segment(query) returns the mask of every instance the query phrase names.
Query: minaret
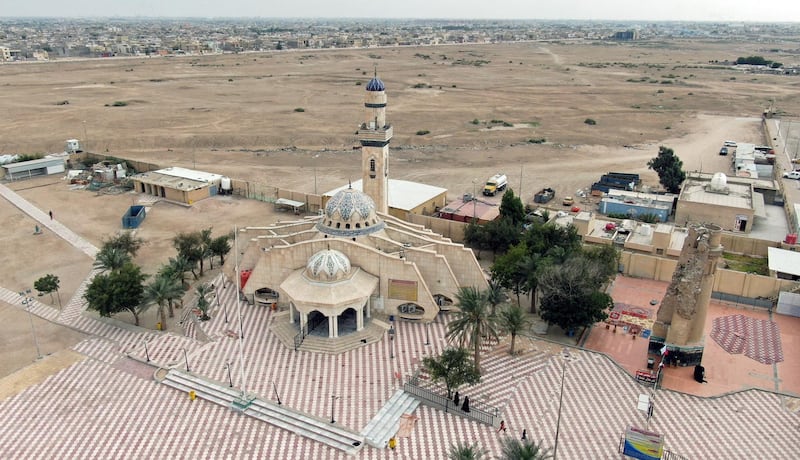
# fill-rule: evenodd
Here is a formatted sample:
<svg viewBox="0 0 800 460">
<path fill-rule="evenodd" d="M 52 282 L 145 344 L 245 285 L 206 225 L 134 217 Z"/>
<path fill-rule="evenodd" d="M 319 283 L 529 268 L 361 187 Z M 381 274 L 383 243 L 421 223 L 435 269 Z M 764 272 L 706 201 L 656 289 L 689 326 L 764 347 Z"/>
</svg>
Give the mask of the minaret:
<svg viewBox="0 0 800 460">
<path fill-rule="evenodd" d="M 379 213 L 388 213 L 388 171 L 389 149 L 388 145 L 393 135 L 392 127 L 386 123 L 386 97 L 384 84 L 376 75 L 366 84 L 365 111 L 365 118 L 358 130 L 358 136 L 362 149 L 362 158 L 363 192 L 372 198 Z"/>
</svg>

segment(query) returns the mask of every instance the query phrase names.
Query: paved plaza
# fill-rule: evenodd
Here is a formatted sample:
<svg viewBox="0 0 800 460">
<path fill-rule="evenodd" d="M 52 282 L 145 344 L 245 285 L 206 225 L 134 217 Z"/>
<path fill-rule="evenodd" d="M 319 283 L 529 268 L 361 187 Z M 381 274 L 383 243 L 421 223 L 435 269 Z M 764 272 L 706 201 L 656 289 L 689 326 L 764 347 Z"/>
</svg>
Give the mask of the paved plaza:
<svg viewBox="0 0 800 460">
<path fill-rule="evenodd" d="M 646 427 L 645 414 L 636 409 L 637 396 L 650 390 L 635 381 L 630 370 L 638 368 L 646 357 L 646 340 L 633 340 L 618 333 L 613 340 L 605 329 L 591 331 L 586 347 L 600 341 L 625 352 L 618 361 L 613 350 L 594 351 L 570 347 L 568 361 L 562 360 L 563 345 L 531 336 L 516 339 L 521 355 L 509 356 L 507 338 L 484 352 L 482 383 L 459 390 L 473 401 L 498 407 L 508 428 L 506 432 L 422 405 L 415 411 L 417 423 L 399 438 L 396 451 L 364 445 L 354 456 L 204 399 L 191 400 L 186 393 L 163 385 L 154 378 L 159 369 L 181 369 L 224 386 L 243 389 L 263 400 L 280 401 L 285 406 L 360 432 L 410 375 L 418 371 L 422 357 L 439 354 L 445 346 L 446 313 L 427 329 L 423 323 L 395 322 L 396 335 L 335 356 L 287 349 L 269 329 L 272 322 L 286 317 L 263 307 L 238 305 L 235 287 L 219 275 L 213 281 L 218 291 L 209 322 L 197 322 L 188 307 L 175 313 L 184 316 L 188 337 L 130 327 L 85 313 L 80 291 L 61 312 L 37 302 L 32 311 L 38 316 L 89 334 L 70 351 L 83 357 L 42 381 L 0 401 L 0 458 L 19 459 L 82 458 L 181 458 L 444 459 L 449 447 L 458 442 L 477 443 L 497 456 L 503 436 L 519 438 L 525 429 L 529 438 L 553 447 L 558 428 L 558 459 L 619 459 L 620 436 L 628 425 Z M 800 438 L 800 419 L 794 399 L 767 390 L 772 389 L 725 389 L 711 397 L 697 397 L 685 388 L 657 390 L 650 429 L 666 436 L 666 448 L 689 459 L 794 459 Z M 791 323 L 778 322 L 786 363 L 777 363 L 780 378 L 798 380 L 793 372 L 798 346 Z M 659 298 L 660 284 L 642 283 L 638 299 Z M 17 293 L 0 288 L 0 300 L 21 309 Z M 635 290 L 638 280 L 622 279 L 615 288 Z M 710 381 L 723 372 L 708 365 Z M 793 386 L 780 386 L 778 391 L 799 394 Z M 737 313 L 753 313 L 726 305 Z M 562 384 L 561 418 L 557 427 Z M 58 357 L 53 354 L 32 366 Z"/>
</svg>

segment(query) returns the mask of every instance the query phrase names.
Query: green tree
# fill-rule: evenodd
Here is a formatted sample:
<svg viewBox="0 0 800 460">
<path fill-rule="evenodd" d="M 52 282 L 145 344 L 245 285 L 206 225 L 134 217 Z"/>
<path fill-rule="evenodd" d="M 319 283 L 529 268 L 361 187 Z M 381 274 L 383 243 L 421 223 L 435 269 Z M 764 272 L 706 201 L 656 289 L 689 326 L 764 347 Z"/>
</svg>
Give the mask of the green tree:
<svg viewBox="0 0 800 460">
<path fill-rule="evenodd" d="M 478 251 L 477 257 L 480 258 L 482 249 L 488 249 L 488 235 L 484 227 L 474 222 L 469 222 L 464 229 L 464 240 L 467 245 Z"/>
<path fill-rule="evenodd" d="M 192 265 L 190 270 L 195 279 L 198 279 L 198 275 L 195 271 L 195 267 L 201 264 L 204 254 L 202 246 L 202 242 L 200 232 L 191 232 L 187 233 L 181 232 L 173 238 L 173 244 L 177 251 L 179 257 L 183 257 Z"/>
<path fill-rule="evenodd" d="M 542 294 L 541 317 L 550 324 L 556 324 L 566 331 L 570 331 L 580 327 L 587 327 L 607 317 L 605 310 L 612 306 L 613 302 L 610 296 L 599 290 L 608 279 L 604 275 L 603 268 L 582 254 L 577 254 L 560 265 L 550 265 L 539 275 L 539 284 Z"/>
<path fill-rule="evenodd" d="M 196 289 L 196 295 L 198 296 L 197 303 L 197 308 L 201 311 L 202 315 L 200 319 L 203 321 L 209 320 L 208 310 L 210 306 L 210 304 L 207 298 L 208 294 L 212 292 L 212 290 L 210 286 L 206 284 L 200 284 Z"/>
<path fill-rule="evenodd" d="M 150 305 L 158 305 L 158 314 L 163 328 L 167 327 L 167 318 L 165 312 L 166 306 L 171 305 L 171 301 L 182 296 L 184 291 L 181 285 L 173 276 L 157 276 L 149 283 L 145 286 L 143 298 L 144 305 L 142 311 L 146 310 Z M 174 317 L 174 313 L 171 307 L 169 310 L 169 317 Z"/>
<path fill-rule="evenodd" d="M 448 460 L 482 460 L 487 458 L 488 452 L 476 444 L 466 444 L 459 442 L 458 443 L 450 446 L 448 453 Z"/>
<path fill-rule="evenodd" d="M 474 361 L 470 359 L 468 351 L 462 347 L 456 348 L 448 348 L 443 351 L 441 355 L 437 357 L 431 356 L 424 357 L 422 365 L 430 375 L 432 381 L 435 382 L 443 381 L 446 387 L 448 399 L 452 397 L 452 393 L 465 384 L 470 385 L 480 382 L 480 373 Z"/>
<path fill-rule="evenodd" d="M 224 265 L 225 259 L 224 259 L 228 252 L 231 250 L 230 237 L 229 235 L 224 235 L 213 239 L 211 243 L 210 248 L 212 255 L 219 257 L 220 261 L 220 265 Z"/>
<path fill-rule="evenodd" d="M 485 293 L 474 287 L 461 287 L 456 294 L 458 310 L 454 314 L 456 318 L 448 324 L 447 339 L 456 341 L 460 347 L 471 346 L 474 350 L 474 359 L 476 368 L 480 373 L 480 348 L 484 338 L 490 339 L 498 337 L 493 318 L 490 313 Z"/>
<path fill-rule="evenodd" d="M 519 305 L 512 305 L 500 311 L 497 317 L 497 322 L 500 329 L 505 332 L 511 335 L 510 354 L 515 355 L 515 343 L 517 335 L 524 332 L 530 327 L 531 323 L 530 319 Z"/>
<path fill-rule="evenodd" d="M 520 227 L 514 224 L 511 220 L 502 218 L 491 221 L 485 224 L 484 227 L 486 234 L 487 249 L 492 250 L 495 254 L 499 252 L 501 253 L 505 252 L 512 246 L 519 243 L 521 235 Z"/>
<path fill-rule="evenodd" d="M 665 189 L 671 193 L 679 193 L 681 185 L 686 177 L 686 173 L 682 170 L 683 162 L 675 155 L 673 150 L 664 146 L 660 146 L 657 157 L 649 160 L 647 164 L 649 168 L 653 170 L 658 174 L 660 183 Z"/>
<path fill-rule="evenodd" d="M 132 262 L 131 256 L 125 250 L 112 246 L 103 246 L 97 254 L 93 266 L 103 272 L 111 271 L 112 272 L 117 271 L 123 267 L 123 266 Z"/>
<path fill-rule="evenodd" d="M 184 289 L 188 289 L 188 284 L 186 278 L 186 273 L 192 271 L 196 264 L 192 264 L 189 260 L 184 257 L 179 255 L 177 258 L 169 258 L 167 265 L 162 267 L 162 271 L 169 274 L 180 282 Z"/>
<path fill-rule="evenodd" d="M 116 248 L 121 250 L 130 255 L 133 259 L 134 258 L 143 244 L 143 240 L 134 236 L 131 232 L 122 232 L 114 236 L 103 242 L 102 249 L 109 248 Z"/>
<path fill-rule="evenodd" d="M 535 443 L 525 440 L 522 441 L 512 437 L 506 437 L 502 439 L 501 460 L 547 460 L 555 457 L 550 453 L 550 449 L 541 447 L 540 444 Z"/>
<path fill-rule="evenodd" d="M 211 247 L 213 240 L 211 235 L 212 229 L 210 228 L 201 230 L 198 234 L 199 238 L 199 248 L 200 257 L 199 261 L 200 269 L 200 276 L 203 276 L 204 270 L 204 259 L 209 258 L 211 268 L 213 269 L 213 263 L 212 258 L 213 254 Z"/>
<path fill-rule="evenodd" d="M 528 251 L 526 243 L 522 242 L 513 246 L 505 253 L 497 257 L 491 269 L 492 279 L 497 281 L 503 287 L 512 291 L 517 296 L 517 303 L 520 303 L 520 294 L 524 288 L 524 284 L 526 277 L 526 273 L 521 269 L 523 262 L 528 255 Z"/>
<path fill-rule="evenodd" d="M 51 303 L 54 301 L 52 293 L 56 292 L 58 300 L 59 306 L 61 308 L 61 304 L 60 295 L 58 291 L 60 284 L 60 280 L 58 276 L 52 274 L 48 274 L 34 281 L 34 288 L 42 294 L 50 294 L 51 299 Z"/>
<path fill-rule="evenodd" d="M 143 298 L 144 287 L 143 283 L 147 276 L 141 273 L 141 268 L 131 263 L 127 263 L 117 270 L 104 274 L 97 275 L 88 286 L 84 296 L 88 303 L 89 308 L 96 311 L 102 316 L 108 317 L 123 311 L 129 311 L 134 315 L 135 325 L 139 326 L 139 319 L 140 305 Z"/>
<path fill-rule="evenodd" d="M 504 194 L 502 198 L 499 212 L 502 219 L 508 219 L 514 226 L 520 226 L 524 223 L 525 217 L 525 211 L 524 206 L 520 198 L 516 196 L 510 187 Z"/>
</svg>

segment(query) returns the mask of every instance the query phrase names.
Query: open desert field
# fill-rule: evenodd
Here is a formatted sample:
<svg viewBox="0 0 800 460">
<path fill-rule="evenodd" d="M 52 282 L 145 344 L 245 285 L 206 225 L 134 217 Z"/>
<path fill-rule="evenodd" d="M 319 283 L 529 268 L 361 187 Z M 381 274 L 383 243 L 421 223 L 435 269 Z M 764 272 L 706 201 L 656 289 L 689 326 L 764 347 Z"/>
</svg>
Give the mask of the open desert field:
<svg viewBox="0 0 800 460">
<path fill-rule="evenodd" d="M 355 130 L 363 117 L 363 88 L 375 71 L 386 84 L 388 100 L 387 119 L 394 127 L 389 176 L 446 187 L 454 199 L 495 173 L 506 172 L 511 188 L 528 203 L 535 191 L 545 186 L 556 188 L 558 198 L 589 187 L 605 171 L 640 172 L 648 185 L 657 186 L 657 176 L 645 166 L 663 144 L 673 148 L 687 170 L 728 171 L 730 159 L 716 155 L 723 139 L 762 143 L 761 111 L 769 107 L 789 118 L 800 105 L 800 77 L 746 73 L 708 62 L 758 54 L 791 65 L 800 57 L 769 50 L 793 48 L 796 44 L 672 40 L 659 42 L 535 42 L 515 44 L 301 51 L 229 55 L 63 61 L 0 66 L 1 109 L 4 116 L 0 128 L 0 154 L 60 152 L 66 139 L 79 137 L 89 151 L 171 166 L 184 166 L 304 192 L 327 191 L 361 175 Z M 30 236 L 35 222 L 5 201 L 1 201 L 2 247 L 0 269 L 2 286 L 16 291 L 31 286 L 35 279 L 51 271 L 62 278 L 62 299 L 68 299 L 91 268 L 91 260 L 53 235 Z M 213 226 L 215 233 L 230 231 L 232 225 L 260 225 L 279 218 L 268 204 L 219 196 L 187 208 L 161 203 L 154 207 L 138 234 L 146 244 L 137 260 L 149 274 L 174 255 L 170 240 L 178 232 Z M 42 210 L 54 210 L 58 220 L 97 246 L 120 227 L 120 217 L 135 198 L 132 194 L 102 195 L 72 189 L 56 177 L 7 184 Z M 27 317 L 2 322 L 4 331 L 23 328 Z"/>
</svg>

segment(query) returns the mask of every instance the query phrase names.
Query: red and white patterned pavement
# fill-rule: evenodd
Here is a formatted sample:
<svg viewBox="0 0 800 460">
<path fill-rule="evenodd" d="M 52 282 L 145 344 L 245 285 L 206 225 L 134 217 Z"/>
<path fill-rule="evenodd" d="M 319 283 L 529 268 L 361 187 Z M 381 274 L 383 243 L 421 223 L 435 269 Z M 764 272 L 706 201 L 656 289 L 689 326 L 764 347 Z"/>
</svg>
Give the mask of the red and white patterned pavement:
<svg viewBox="0 0 800 460">
<path fill-rule="evenodd" d="M 88 357 L 0 404 L 0 458 L 303 458 L 347 458 L 347 454 L 204 400 L 189 401 L 187 395 L 157 383 L 152 377 L 155 367 L 145 364 L 144 339 L 153 364 L 184 368 L 184 348 L 192 371 L 223 383 L 229 382 L 225 364 L 230 361 L 234 386 L 240 388 L 241 380 L 234 287 L 219 291 L 221 303 L 228 305 L 228 324 L 220 308 L 213 309 L 211 322 L 198 323 L 212 340 L 204 343 L 168 334 L 140 333 L 83 316 L 73 326 L 94 334 L 73 348 Z M 645 427 L 644 414 L 636 410 L 637 395 L 648 392 L 605 355 L 574 349 L 564 370 L 558 346 L 534 339 L 520 338 L 517 345 L 526 352 L 518 357 L 510 357 L 503 342 L 485 355 L 483 365 L 486 374 L 482 383 L 459 392 L 500 408 L 510 431 L 498 434 L 495 429 L 421 405 L 416 412 L 419 420 L 409 438 L 400 438 L 396 452 L 365 446 L 356 457 L 367 458 L 445 459 L 448 447 L 457 442 L 475 442 L 497 454 L 502 436 L 519 436 L 525 428 L 529 437 L 551 447 L 554 443 L 562 370 L 565 376 L 558 455 L 566 459 L 620 458 L 617 452 L 621 433 L 628 424 Z M 441 352 L 446 323 L 434 323 L 429 329 L 431 345 L 426 345 L 424 324 L 396 323 L 395 358 L 391 359 L 388 339 L 336 356 L 299 352 L 284 347 L 270 332 L 271 310 L 242 304 L 247 391 L 274 401 L 273 381 L 283 404 L 325 419 L 330 418 L 332 394 L 337 396 L 333 408 L 336 422 L 359 432 L 401 384 L 394 374 L 411 375 L 424 355 Z M 758 389 L 707 399 L 659 389 L 655 399 L 655 412 L 649 428 L 666 435 L 667 448 L 688 458 L 792 458 L 800 437 L 800 416 L 785 408 L 784 398 Z"/>
</svg>

